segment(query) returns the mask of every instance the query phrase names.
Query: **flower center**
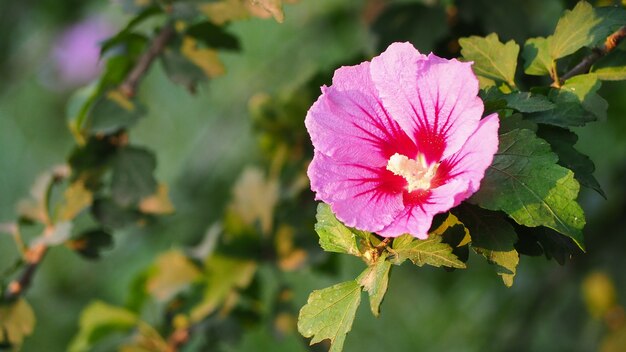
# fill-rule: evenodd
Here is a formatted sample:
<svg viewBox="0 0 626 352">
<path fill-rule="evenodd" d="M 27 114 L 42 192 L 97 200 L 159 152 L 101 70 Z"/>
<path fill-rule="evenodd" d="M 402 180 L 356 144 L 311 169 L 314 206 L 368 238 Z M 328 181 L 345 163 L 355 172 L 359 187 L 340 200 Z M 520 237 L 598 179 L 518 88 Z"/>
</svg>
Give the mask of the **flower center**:
<svg viewBox="0 0 626 352">
<path fill-rule="evenodd" d="M 412 192 L 416 190 L 428 190 L 431 186 L 431 181 L 435 176 L 439 163 L 428 164 L 424 155 L 419 153 L 416 160 L 412 159 L 400 154 L 396 153 L 389 158 L 389 159 L 386 169 L 390 171 L 394 174 L 403 177 L 408 183 L 408 192 Z"/>
</svg>

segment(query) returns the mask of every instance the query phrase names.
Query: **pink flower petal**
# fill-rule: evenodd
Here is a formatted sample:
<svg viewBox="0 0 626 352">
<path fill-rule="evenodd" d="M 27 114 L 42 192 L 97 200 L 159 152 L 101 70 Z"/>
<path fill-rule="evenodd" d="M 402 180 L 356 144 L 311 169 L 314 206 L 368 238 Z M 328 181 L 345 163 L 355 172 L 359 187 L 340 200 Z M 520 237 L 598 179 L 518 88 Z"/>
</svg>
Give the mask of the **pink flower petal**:
<svg viewBox="0 0 626 352">
<path fill-rule="evenodd" d="M 478 95 L 478 82 L 471 69 L 471 64 L 437 57 L 431 54 L 427 57 L 421 54 L 408 43 L 394 43 L 381 55 L 373 59 L 370 69 L 372 78 L 384 106 L 424 154 L 429 162 L 444 159 L 458 151 L 472 133 L 483 112 L 483 104 Z"/>
<path fill-rule="evenodd" d="M 308 173 L 311 183 L 311 189 L 316 193 L 316 197 L 330 204 L 338 219 L 348 226 L 369 231 L 378 231 L 391 222 L 404 206 L 402 202 L 402 191 L 405 181 L 385 170 L 374 169 L 366 166 L 339 162 L 317 151 L 308 169 Z"/>
<path fill-rule="evenodd" d="M 310 109 L 305 120 L 305 124 L 315 147 L 319 151 L 336 160 L 356 162 L 366 165 L 385 168 L 388 158 L 399 150 L 410 155 L 415 155 L 416 149 L 413 143 L 394 120 L 390 118 L 382 106 L 369 76 L 369 62 L 365 62 L 359 65 L 350 67 L 342 67 L 336 71 L 331 87 L 323 87 L 323 93 Z"/>
<path fill-rule="evenodd" d="M 497 151 L 498 147 L 498 134 L 499 120 L 497 114 L 491 114 L 480 121 L 479 125 L 460 150 L 448 159 L 443 161 L 440 167 L 450 171 L 441 171 L 447 173 L 446 177 L 451 178 L 456 178 L 460 177 L 469 180 L 469 186 L 468 193 L 464 199 L 468 197 L 479 189 L 481 181 L 488 166 L 492 163 L 494 155 Z"/>
<path fill-rule="evenodd" d="M 406 204 L 402 212 L 387 226 L 377 234 L 386 237 L 396 237 L 408 233 L 415 237 L 422 239 L 428 238 L 428 232 L 431 226 L 433 217 L 437 214 L 448 210 L 462 201 L 458 195 L 466 193 L 468 188 L 468 181 L 461 179 L 454 179 L 444 185 L 431 190 L 422 198 L 411 204 Z"/>
</svg>

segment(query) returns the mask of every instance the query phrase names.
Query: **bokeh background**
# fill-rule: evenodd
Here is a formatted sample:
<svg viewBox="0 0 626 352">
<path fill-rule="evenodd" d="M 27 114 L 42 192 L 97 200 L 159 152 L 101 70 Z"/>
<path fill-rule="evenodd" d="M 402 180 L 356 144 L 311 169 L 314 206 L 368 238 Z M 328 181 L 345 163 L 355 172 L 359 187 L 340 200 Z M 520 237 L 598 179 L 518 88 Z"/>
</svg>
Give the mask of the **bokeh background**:
<svg viewBox="0 0 626 352">
<path fill-rule="evenodd" d="M 503 41 L 513 39 L 522 44 L 526 38 L 550 34 L 563 10 L 574 6 L 576 1 L 542 0 L 482 0 L 412 1 L 303 0 L 286 8 L 286 21 L 282 24 L 256 18 L 231 24 L 227 30 L 240 39 L 241 52 L 220 54 L 228 73 L 202 85 L 194 96 L 168 80 L 160 64 L 154 65 L 142 84 L 140 99 L 147 102 L 149 113 L 131 132 L 132 142 L 152 149 L 158 157 L 157 177 L 167 183 L 177 213 L 150 224 L 115 233 L 116 246 L 99 261 L 86 261 L 61 246 L 50 252 L 27 296 L 37 315 L 36 333 L 26 340 L 23 351 L 64 351 L 76 330 L 81 309 L 94 299 L 122 305 L 134 276 L 152 263 L 157 254 L 167 249 L 199 243 L 208 227 L 223 215 L 235 180 L 246 166 L 259 163 L 260 155 L 249 108 L 251 99 L 259 94 L 291 94 L 313 76 L 379 53 L 390 41 L 409 40 L 422 52 L 433 51 L 444 57 L 459 56 L 458 37 L 496 32 Z M 576 147 L 596 162 L 596 176 L 607 194 L 607 200 L 588 189 L 579 195 L 587 215 L 587 254 L 576 258 L 562 266 L 543 257 L 522 257 L 514 286 L 507 289 L 483 260 L 471 260 L 468 270 L 454 272 L 409 266 L 394 268 L 380 319 L 373 318 L 363 303 L 344 347 L 348 351 L 626 351 L 626 320 L 622 306 L 626 300 L 626 83 L 605 82 L 600 94 L 609 101 L 608 119 L 577 130 L 580 136 Z M 14 220 L 16 203 L 27 195 L 38 174 L 64 161 L 73 144 L 65 119 L 66 102 L 72 91 L 94 77 L 93 43 L 122 27 L 128 18 L 116 2 L 76 0 L 4 1 L 0 13 L 0 222 Z M 336 254 L 340 270 L 333 274 L 307 269 L 287 275 L 292 285 L 297 308 L 303 305 L 309 292 L 352 277 L 363 268 L 357 259 Z M 299 338 L 276 339 L 264 328 L 252 332 L 267 338 L 246 337 L 223 348 L 232 351 L 307 350 Z M 15 258 L 14 243 L 9 236 L 0 235 L 0 270 Z"/>
</svg>

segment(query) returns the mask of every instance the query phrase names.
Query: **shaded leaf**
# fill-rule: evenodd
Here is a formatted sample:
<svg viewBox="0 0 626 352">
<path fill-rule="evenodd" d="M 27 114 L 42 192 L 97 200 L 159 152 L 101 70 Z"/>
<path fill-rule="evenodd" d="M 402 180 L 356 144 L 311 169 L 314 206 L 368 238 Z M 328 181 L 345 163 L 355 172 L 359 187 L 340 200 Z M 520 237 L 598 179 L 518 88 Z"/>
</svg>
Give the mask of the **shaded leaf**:
<svg viewBox="0 0 626 352">
<path fill-rule="evenodd" d="M 330 351 L 337 352 L 342 350 L 346 335 L 351 329 L 361 297 L 361 285 L 357 282 L 353 280 L 345 282 L 323 289 L 314 291 L 309 295 L 307 303 L 300 311 L 298 322 L 298 330 L 304 337 L 311 338 L 311 345 L 326 339 L 329 339 L 331 343 Z"/>
<path fill-rule="evenodd" d="M 136 203 L 145 197 L 152 195 L 158 186 L 153 174 L 156 168 L 156 160 L 153 153 L 145 149 L 141 148 L 127 146 L 118 150 L 113 161 L 113 173 L 111 183 L 111 191 L 113 199 L 119 204 L 123 206 L 127 206 Z"/>
<path fill-rule="evenodd" d="M 127 332 L 134 328 L 138 321 L 138 317 L 133 313 L 125 309 L 109 305 L 100 301 L 95 301 L 85 308 L 81 315 L 79 323 L 79 330 L 73 339 L 69 347 L 69 352 L 79 352 L 90 351 L 95 344 L 116 332 Z"/>
<path fill-rule="evenodd" d="M 378 318 L 380 311 L 380 305 L 386 293 L 388 285 L 391 266 L 390 262 L 386 260 L 387 255 L 381 255 L 374 264 L 369 266 L 357 279 L 358 283 L 363 286 L 363 290 L 367 291 L 369 295 L 370 307 L 373 314 Z"/>
<path fill-rule="evenodd" d="M 519 255 L 515 248 L 515 244 L 517 241 L 517 236 L 513 227 L 498 213 L 487 211 L 471 205 L 464 205 L 456 211 L 471 234 L 471 245 L 474 250 L 486 258 L 491 264 L 495 265 L 497 273 L 501 276 L 504 283 L 507 287 L 512 286 L 514 277 L 516 273 L 516 268 L 519 262 Z"/>
<path fill-rule="evenodd" d="M 501 135 L 508 132 L 512 131 L 516 129 L 527 129 L 536 132 L 537 128 L 538 128 L 537 123 L 523 118 L 522 114 L 517 113 L 512 115 L 500 118 L 500 122 L 499 133 Z"/>
<path fill-rule="evenodd" d="M 550 90 L 549 97 L 556 105 L 555 109 L 528 115 L 531 119 L 538 122 L 550 124 L 563 127 L 576 126 L 582 126 L 589 122 L 599 119 L 605 120 L 608 103 L 596 93 L 602 84 L 594 74 L 586 74 L 573 77 L 568 80 L 559 88 Z"/>
<path fill-rule="evenodd" d="M 579 189 L 579 185 L 571 171 L 558 165 L 556 155 L 551 151 L 548 143 L 538 137 L 530 130 L 523 129 L 512 131 L 500 136 L 499 149 L 492 164 L 487 170 L 480 189 L 471 200 L 484 208 L 495 211 L 500 210 L 505 212 L 518 223 L 530 227 L 547 226 L 574 239 L 578 245 L 582 247 L 582 229 L 585 224 L 584 213 L 576 201 Z"/>
<path fill-rule="evenodd" d="M 13 346 L 17 351 L 22 344 L 24 339 L 24 338 L 32 334 L 34 330 L 36 319 L 33 311 L 31 307 L 25 299 L 20 298 L 13 302 L 0 305 L 0 345 L 6 344 Z"/>
<path fill-rule="evenodd" d="M 530 113 L 550 110 L 554 109 L 555 105 L 551 102 L 545 96 L 538 94 L 533 94 L 529 92 L 513 92 L 513 93 L 504 95 L 504 99 L 507 103 L 508 107 L 520 112 L 525 113 Z"/>
<path fill-rule="evenodd" d="M 595 166 L 591 159 L 574 148 L 577 141 L 578 137 L 575 133 L 569 130 L 553 126 L 542 125 L 537 132 L 538 137 L 542 138 L 550 144 L 551 148 L 558 156 L 559 160 L 559 164 L 573 171 L 577 181 L 583 186 L 593 189 L 605 198 L 606 196 L 599 183 L 594 176 Z"/>
<path fill-rule="evenodd" d="M 119 229 L 137 222 L 140 218 L 139 212 L 134 209 L 126 209 L 121 207 L 110 199 L 103 198 L 95 200 L 91 209 L 91 212 L 94 218 L 104 227 L 110 229 Z"/>
<path fill-rule="evenodd" d="M 85 123 L 88 129 L 92 133 L 99 133 L 110 134 L 119 130 L 132 126 L 143 116 L 145 111 L 143 107 L 136 102 L 126 98 L 123 94 L 116 90 L 112 90 L 96 100 L 88 114 L 87 119 Z"/>
<path fill-rule="evenodd" d="M 103 250 L 110 249 L 113 245 L 113 239 L 111 234 L 101 229 L 97 229 L 84 232 L 75 238 L 67 242 L 67 246 L 88 259 L 99 259 Z"/>
<path fill-rule="evenodd" d="M 356 256 L 361 256 L 358 245 L 358 238 L 357 234 L 341 223 L 332 212 L 330 206 L 324 203 L 320 203 L 317 208 L 317 213 L 316 217 L 317 221 L 315 225 L 315 230 L 319 236 L 320 245 L 325 251 L 350 254 Z"/>
<path fill-rule="evenodd" d="M 550 56 L 550 53 L 548 48 L 551 37 L 546 38 L 542 37 L 537 37 L 528 39 L 525 44 L 522 52 L 522 56 L 525 62 L 524 66 L 525 68 L 524 72 L 529 75 L 536 75 L 540 76 L 547 75 L 554 75 L 551 73 L 553 66 L 553 61 Z"/>
<path fill-rule="evenodd" d="M 160 56 L 165 72 L 170 80 L 175 83 L 183 86 L 192 93 L 194 93 L 198 84 L 207 80 L 207 77 L 200 67 L 193 63 L 176 49 L 168 48 Z"/>
<path fill-rule="evenodd" d="M 225 31 L 224 27 L 215 25 L 215 24 L 205 21 L 191 26 L 186 29 L 185 34 L 204 43 L 206 46 L 217 49 L 223 49 L 236 51 L 240 50 L 240 46 L 238 38 Z"/>
<path fill-rule="evenodd" d="M 465 60 L 474 62 L 472 67 L 479 79 L 481 89 L 494 85 L 497 81 L 506 83 L 511 87 L 515 86 L 514 79 L 517 63 L 517 57 L 519 53 L 519 46 L 512 40 L 504 44 L 500 42 L 497 34 L 493 33 L 485 37 L 472 36 L 468 38 L 460 38 L 459 43 L 461 47 L 461 53 Z"/>
<path fill-rule="evenodd" d="M 453 248 L 446 243 L 442 243 L 442 236 L 434 235 L 430 235 L 429 239 L 421 240 L 417 239 L 408 234 L 406 234 L 394 239 L 391 252 L 394 256 L 391 260 L 393 264 L 399 265 L 406 260 L 411 260 L 414 264 L 419 266 L 428 265 L 439 267 L 444 266 L 454 268 L 466 268 L 465 264 L 456 257 L 453 253 Z"/>
</svg>

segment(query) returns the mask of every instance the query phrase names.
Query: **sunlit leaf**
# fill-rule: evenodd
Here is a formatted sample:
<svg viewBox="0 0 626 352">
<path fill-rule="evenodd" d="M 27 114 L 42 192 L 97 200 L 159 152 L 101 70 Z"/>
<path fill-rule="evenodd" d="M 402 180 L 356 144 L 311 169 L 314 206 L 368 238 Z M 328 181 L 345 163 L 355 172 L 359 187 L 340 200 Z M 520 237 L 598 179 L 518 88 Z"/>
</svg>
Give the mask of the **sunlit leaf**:
<svg viewBox="0 0 626 352">
<path fill-rule="evenodd" d="M 266 178 L 262 170 L 254 167 L 248 167 L 243 172 L 234 186 L 233 191 L 233 200 L 230 207 L 237 213 L 246 224 L 251 225 L 258 221 L 263 232 L 267 234 L 272 229 L 274 218 L 274 208 L 278 201 L 278 184 L 276 180 Z"/>
<path fill-rule="evenodd" d="M 472 36 L 468 38 L 460 38 L 459 43 L 461 46 L 461 53 L 466 61 L 473 61 L 472 69 L 478 76 L 481 88 L 492 86 L 497 82 L 502 82 L 507 83 L 511 88 L 515 86 L 514 79 L 519 51 L 519 46 L 512 39 L 504 44 L 500 42 L 497 34 L 493 33 L 485 37 Z"/>
<path fill-rule="evenodd" d="M 616 50 L 603 58 L 593 65 L 591 72 L 595 74 L 598 79 L 603 80 L 626 80 L 626 53 L 622 50 Z"/>
<path fill-rule="evenodd" d="M 64 199 L 58 214 L 59 220 L 70 220 L 74 218 L 84 209 L 91 205 L 93 201 L 93 193 L 85 187 L 83 180 L 77 180 L 68 186 L 64 193 Z"/>
<path fill-rule="evenodd" d="M 442 236 L 432 235 L 427 239 L 423 240 L 417 239 L 408 234 L 406 234 L 394 239 L 391 252 L 394 256 L 391 260 L 394 264 L 398 265 L 402 263 L 407 259 L 419 266 L 428 265 L 439 267 L 444 266 L 454 268 L 466 268 L 465 264 L 456 257 L 453 253 L 453 249 L 449 244 L 442 242 Z"/>
<path fill-rule="evenodd" d="M 369 266 L 357 279 L 360 285 L 364 287 L 362 288 L 369 293 L 370 305 L 371 310 L 374 315 L 379 317 L 380 309 L 380 305 L 384 297 L 387 290 L 389 280 L 389 276 L 391 268 L 391 263 L 386 260 L 386 255 L 381 255 L 374 264 Z"/>
<path fill-rule="evenodd" d="M 191 311 L 190 318 L 192 322 L 196 322 L 200 321 L 210 314 L 217 310 L 225 301 L 230 294 L 249 285 L 257 269 L 257 263 L 251 260 L 232 258 L 220 255 L 214 255 L 209 257 L 205 264 L 206 286 L 204 291 L 202 301 Z"/>
<path fill-rule="evenodd" d="M 552 75 L 553 65 L 553 61 L 550 55 L 549 48 L 549 44 L 551 37 L 546 38 L 540 37 L 527 39 L 522 52 L 522 57 L 524 58 L 525 66 L 525 73 L 529 75 L 536 75 L 540 76 L 545 75 Z"/>
<path fill-rule="evenodd" d="M 298 322 L 298 330 L 304 337 L 311 338 L 311 344 L 315 344 L 329 338 L 331 345 L 330 351 L 337 352 L 342 350 L 346 335 L 351 329 L 361 297 L 361 285 L 357 282 L 353 280 L 345 282 L 320 290 L 316 290 L 311 293 L 306 304 L 300 311 Z"/>
<path fill-rule="evenodd" d="M 483 208 L 504 211 L 518 223 L 529 227 L 546 226 L 570 237 L 581 247 L 583 239 L 582 230 L 585 224 L 584 214 L 576 200 L 580 186 L 574 178 L 573 172 L 557 164 L 558 157 L 551 152 L 549 144 L 535 135 L 532 131 L 526 129 L 510 131 L 500 136 L 499 149 L 492 164 L 487 170 L 479 191 L 471 199 Z"/>
<path fill-rule="evenodd" d="M 202 274 L 200 269 L 188 258 L 180 251 L 176 250 L 172 250 L 159 256 L 146 283 L 148 292 L 154 296 L 157 300 L 165 302 L 171 299 L 177 294 L 199 279 Z"/>
<path fill-rule="evenodd" d="M 138 322 L 138 318 L 134 313 L 122 308 L 113 306 L 100 301 L 97 301 L 92 303 L 84 309 L 81 315 L 79 323 L 79 330 L 73 339 L 69 347 L 69 352 L 82 352 L 91 351 L 93 346 L 102 340 L 117 332 L 129 332 Z"/>
<path fill-rule="evenodd" d="M 324 203 L 318 204 L 316 219 L 315 230 L 319 236 L 319 241 L 321 246 L 325 251 L 350 254 L 356 256 L 361 256 L 358 245 L 359 238 L 358 235 L 339 221 L 332 212 L 331 207 Z"/>
<path fill-rule="evenodd" d="M 218 56 L 218 52 L 214 49 L 199 47 L 196 39 L 186 36 L 183 39 L 180 49 L 181 54 L 194 64 L 200 68 L 208 78 L 219 76 L 225 73 L 225 68 Z"/>
<path fill-rule="evenodd" d="M 6 343 L 15 347 L 16 351 L 22 345 L 24 338 L 32 334 L 34 330 L 36 319 L 32 309 L 25 299 L 21 298 L 13 302 L 0 305 L 0 327 L 2 331 L 0 334 L 0 343 Z"/>
</svg>

